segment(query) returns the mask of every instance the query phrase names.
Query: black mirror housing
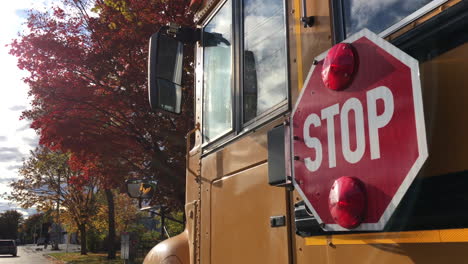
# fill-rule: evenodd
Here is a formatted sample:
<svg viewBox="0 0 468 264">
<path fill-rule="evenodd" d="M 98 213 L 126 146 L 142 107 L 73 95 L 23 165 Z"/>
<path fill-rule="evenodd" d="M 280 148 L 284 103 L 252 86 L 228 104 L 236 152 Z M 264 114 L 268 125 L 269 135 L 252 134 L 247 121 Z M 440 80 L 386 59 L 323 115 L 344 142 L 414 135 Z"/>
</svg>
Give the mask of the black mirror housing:
<svg viewBox="0 0 468 264">
<path fill-rule="evenodd" d="M 160 31 L 152 35 L 150 39 L 149 46 L 148 71 L 148 89 L 150 105 L 153 110 L 159 109 L 178 114 L 181 112 L 182 90 L 183 53 L 183 43 L 166 34 L 162 27 Z"/>
</svg>

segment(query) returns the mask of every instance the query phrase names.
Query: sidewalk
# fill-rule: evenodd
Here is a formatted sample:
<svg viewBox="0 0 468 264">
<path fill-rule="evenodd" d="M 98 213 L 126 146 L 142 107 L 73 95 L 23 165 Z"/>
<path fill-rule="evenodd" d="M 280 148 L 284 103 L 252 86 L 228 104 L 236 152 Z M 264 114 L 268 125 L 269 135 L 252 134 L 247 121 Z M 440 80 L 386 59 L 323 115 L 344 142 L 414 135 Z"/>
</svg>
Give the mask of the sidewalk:
<svg viewBox="0 0 468 264">
<path fill-rule="evenodd" d="M 80 245 L 76 244 L 59 244 L 59 250 L 52 250 L 52 246 L 50 245 L 49 244 L 45 250 L 43 245 L 38 246 L 34 244 L 26 244 L 28 245 L 23 245 L 25 249 L 26 250 L 32 252 L 40 253 L 45 254 L 55 253 L 70 252 L 79 252 L 80 250 Z"/>
</svg>

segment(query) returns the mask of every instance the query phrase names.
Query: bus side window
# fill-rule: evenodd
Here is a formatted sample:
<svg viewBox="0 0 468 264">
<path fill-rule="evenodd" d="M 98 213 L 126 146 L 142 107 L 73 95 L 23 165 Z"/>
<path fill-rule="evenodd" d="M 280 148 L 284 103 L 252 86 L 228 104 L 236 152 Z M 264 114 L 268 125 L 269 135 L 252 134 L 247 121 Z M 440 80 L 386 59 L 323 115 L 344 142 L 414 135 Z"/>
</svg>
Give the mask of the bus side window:
<svg viewBox="0 0 468 264">
<path fill-rule="evenodd" d="M 287 77 L 285 9 L 283 1 L 265 0 L 243 0 L 243 45 L 244 49 L 243 72 L 243 121 L 246 123 L 274 108 L 287 99 Z"/>
<path fill-rule="evenodd" d="M 342 17 L 338 18 L 342 23 L 344 36 L 338 36 L 338 39 L 346 38 L 366 27 L 373 32 L 385 36 L 406 25 L 410 23 L 422 15 L 432 10 L 448 0 L 419 0 L 415 1 L 399 0 L 333 0 L 334 7 L 340 7 Z"/>
<path fill-rule="evenodd" d="M 232 80 L 232 6 L 231 1 L 227 1 L 224 5 L 205 27 L 203 34 L 204 58 L 203 66 L 204 72 L 203 111 L 203 137 L 205 142 L 210 142 L 224 135 L 232 130 L 233 125 L 232 118 L 233 114 L 232 111 L 233 107 L 232 93 L 233 89 Z"/>
<path fill-rule="evenodd" d="M 274 117 L 288 110 L 288 85 L 286 23 L 286 10 L 284 1 L 269 0 L 249 0 L 237 1 L 227 0 L 219 9 L 217 13 L 207 22 L 203 30 L 203 129 L 203 140 L 206 146 L 216 141 L 212 146 L 222 146 L 222 140 L 241 136 L 252 128 L 260 125 Z M 237 12 L 241 7 L 243 12 Z M 240 81 L 235 79 L 239 75 Z"/>
</svg>

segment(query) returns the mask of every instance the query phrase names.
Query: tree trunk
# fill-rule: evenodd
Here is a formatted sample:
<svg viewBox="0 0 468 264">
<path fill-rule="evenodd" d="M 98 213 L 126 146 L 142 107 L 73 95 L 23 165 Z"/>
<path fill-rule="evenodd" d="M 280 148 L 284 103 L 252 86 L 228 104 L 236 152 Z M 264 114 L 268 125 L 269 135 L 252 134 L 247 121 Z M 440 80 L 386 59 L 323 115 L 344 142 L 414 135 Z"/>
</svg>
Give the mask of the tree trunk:
<svg viewBox="0 0 468 264">
<path fill-rule="evenodd" d="M 113 194 L 111 189 L 105 189 L 106 199 L 107 197 L 108 209 L 108 235 L 107 244 L 108 254 L 107 258 L 110 259 L 115 259 L 116 257 L 115 240 L 116 235 L 115 224 L 115 207 Z"/>
<path fill-rule="evenodd" d="M 85 224 L 81 224 L 79 225 L 80 237 L 81 251 L 81 255 L 87 255 L 87 251 L 86 234 L 86 226 Z"/>
<path fill-rule="evenodd" d="M 54 229 L 55 235 L 54 243 L 53 246 L 53 250 L 59 250 L 59 245 L 61 236 L 60 223 L 60 198 L 59 200 L 60 194 L 60 176 L 58 176 L 58 185 L 59 187 L 57 191 L 58 195 L 56 209 L 56 224 Z"/>
</svg>

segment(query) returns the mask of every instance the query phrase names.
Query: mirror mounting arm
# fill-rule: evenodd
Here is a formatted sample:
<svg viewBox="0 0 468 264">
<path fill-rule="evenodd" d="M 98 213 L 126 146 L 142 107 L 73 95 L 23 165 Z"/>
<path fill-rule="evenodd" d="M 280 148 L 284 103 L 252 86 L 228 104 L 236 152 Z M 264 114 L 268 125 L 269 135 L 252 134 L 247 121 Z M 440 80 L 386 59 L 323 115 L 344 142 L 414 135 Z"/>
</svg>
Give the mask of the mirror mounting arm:
<svg viewBox="0 0 468 264">
<path fill-rule="evenodd" d="M 201 40 L 201 28 L 182 27 L 176 24 L 172 23 L 171 23 L 167 26 L 165 26 L 160 29 L 164 30 L 167 35 L 172 37 L 177 40 L 182 42 L 185 44 L 193 44 L 196 42 Z"/>
</svg>

